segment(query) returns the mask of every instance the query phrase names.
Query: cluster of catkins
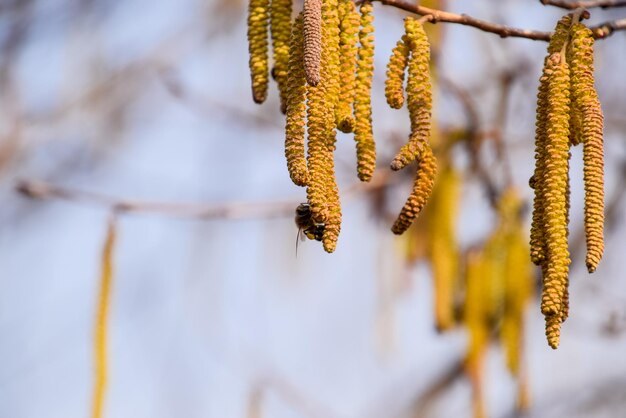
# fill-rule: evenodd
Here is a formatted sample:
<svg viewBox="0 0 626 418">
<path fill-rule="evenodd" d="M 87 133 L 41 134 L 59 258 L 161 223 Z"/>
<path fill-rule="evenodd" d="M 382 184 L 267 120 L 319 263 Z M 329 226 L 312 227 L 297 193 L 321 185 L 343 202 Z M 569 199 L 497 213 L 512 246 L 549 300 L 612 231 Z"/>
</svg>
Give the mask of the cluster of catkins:
<svg viewBox="0 0 626 418">
<path fill-rule="evenodd" d="M 584 221 L 587 247 L 586 264 L 589 273 L 594 272 L 603 254 L 604 201 L 603 158 L 603 116 L 599 100 L 594 87 L 593 49 L 594 39 L 592 32 L 586 26 L 570 16 L 566 16 L 560 20 L 550 41 L 538 92 L 536 130 L 535 171 L 529 182 L 535 192 L 530 243 L 532 261 L 543 270 L 543 289 L 541 309 L 546 321 L 546 334 L 550 347 L 555 348 L 559 345 L 561 323 L 567 319 L 569 309 L 568 274 L 570 259 L 568 248 L 569 198 L 569 171 L 570 147 L 583 143 L 585 201 L 584 206 Z"/>
<path fill-rule="evenodd" d="M 285 152 L 289 174 L 295 185 L 307 187 L 307 199 L 311 213 L 311 224 L 323 226 L 322 242 L 325 250 L 331 253 L 335 250 L 341 223 L 341 210 L 334 166 L 334 155 L 337 129 L 345 133 L 354 133 L 357 157 L 357 173 L 360 181 L 370 181 L 376 165 L 376 150 L 372 127 L 371 89 L 374 64 L 373 7 L 371 1 L 363 1 L 358 9 L 353 0 L 305 0 L 302 10 L 292 23 L 292 0 L 249 0 L 248 32 L 253 99 L 259 104 L 266 99 L 270 72 L 268 30 L 271 35 L 273 50 L 273 68 L 271 72 L 278 85 L 282 110 L 286 115 Z M 397 234 L 404 232 L 420 212 L 432 190 L 436 171 L 434 155 L 428 143 L 432 102 L 429 77 L 429 44 L 420 22 L 407 17 L 405 35 L 396 48 L 389 64 L 387 95 L 390 105 L 397 108 L 402 106 L 404 74 L 408 66 L 407 98 L 412 127 L 409 143 L 402 149 L 391 165 L 393 170 L 399 170 L 415 160 L 420 164 L 413 192 L 401 212 L 392 229 Z"/>
</svg>

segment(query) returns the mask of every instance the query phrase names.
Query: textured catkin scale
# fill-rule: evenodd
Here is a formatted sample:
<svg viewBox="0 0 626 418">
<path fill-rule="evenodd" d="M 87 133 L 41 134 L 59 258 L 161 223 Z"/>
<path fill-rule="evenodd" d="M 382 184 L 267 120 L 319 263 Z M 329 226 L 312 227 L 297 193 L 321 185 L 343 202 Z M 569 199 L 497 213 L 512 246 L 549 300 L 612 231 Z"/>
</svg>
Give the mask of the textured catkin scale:
<svg viewBox="0 0 626 418">
<path fill-rule="evenodd" d="M 419 162 L 416 176 L 411 194 L 402 209 L 392 227 L 392 233 L 399 235 L 405 232 L 417 217 L 425 205 L 432 192 L 437 171 L 436 159 L 430 147 L 426 147 Z"/>
<path fill-rule="evenodd" d="M 356 77 L 356 69 L 358 49 L 357 46 L 360 21 L 360 16 L 354 4 L 351 0 L 340 0 L 339 6 L 340 24 L 340 93 L 336 109 L 336 120 L 337 128 L 345 133 L 353 132 L 355 125 L 355 121 L 353 115 L 353 107 L 355 91 Z"/>
<path fill-rule="evenodd" d="M 402 39 L 398 41 L 396 45 L 393 49 L 387 67 L 385 86 L 385 94 L 388 105 L 395 109 L 400 109 L 404 103 L 404 82 L 407 64 L 410 51 L 407 36 L 403 35 Z"/>
<path fill-rule="evenodd" d="M 571 27 L 571 43 L 568 53 L 572 75 L 572 92 L 574 105 L 580 110 L 582 121 L 582 133 L 584 170 L 585 200 L 585 230 L 587 246 L 586 264 L 589 272 L 594 272 L 603 255 L 604 247 L 604 176 L 603 135 L 603 116 L 601 106 L 594 85 L 594 75 L 593 48 L 594 40 L 592 32 L 579 22 Z"/>
<path fill-rule="evenodd" d="M 545 329 L 546 336 L 549 346 L 554 349 L 558 348 L 560 338 L 562 319 L 560 314 L 553 315 L 549 315 L 545 317 L 546 322 Z"/>
<path fill-rule="evenodd" d="M 341 227 L 341 208 L 334 167 L 334 156 L 336 137 L 336 130 L 335 109 L 338 101 L 340 89 L 339 76 L 339 68 L 340 64 L 339 51 L 340 25 L 337 0 L 324 0 L 322 12 L 323 23 L 322 30 L 323 50 L 322 54 L 321 83 L 326 85 L 325 96 L 325 165 L 324 179 L 326 187 L 328 210 L 328 217 L 322 240 L 325 251 L 331 253 L 335 250 Z"/>
<path fill-rule="evenodd" d="M 547 255 L 545 276 L 541 307 L 542 313 L 547 316 L 559 315 L 566 284 L 570 262 L 567 239 L 567 195 L 568 173 L 569 143 L 569 69 L 567 64 L 562 62 L 560 53 L 555 53 L 549 57 L 547 65 L 552 71 L 549 77 L 548 96 L 548 104 L 546 124 L 546 139 L 545 152 L 549 157 L 545 163 L 544 180 L 544 189 L 545 207 L 544 218 Z"/>
<path fill-rule="evenodd" d="M 316 86 L 320 81 L 320 71 L 322 55 L 322 0 L 304 0 L 304 64 L 306 79 L 309 85 Z"/>
<path fill-rule="evenodd" d="M 429 206 L 431 217 L 428 223 L 429 230 L 428 251 L 431 262 L 433 275 L 435 299 L 435 325 L 440 332 L 450 329 L 455 325 L 454 304 L 454 298 L 458 283 L 457 284 L 459 270 L 458 259 L 458 248 L 456 240 L 455 227 L 459 195 L 460 177 L 451 165 L 447 165 L 440 175 L 433 193 Z"/>
<path fill-rule="evenodd" d="M 270 25 L 272 42 L 274 65 L 272 73 L 274 78 L 277 82 L 280 95 L 281 110 L 284 114 L 286 111 L 288 74 L 288 67 L 290 44 L 292 7 L 292 0 L 272 0 L 270 11 Z"/>
<path fill-rule="evenodd" d="M 306 94 L 307 88 L 304 73 L 303 60 L 303 18 L 301 13 L 294 23 L 290 46 L 288 69 L 289 68 L 286 90 L 286 123 L 285 154 L 289 173 L 292 181 L 299 186 L 307 186 L 309 176 L 305 154 Z"/>
<path fill-rule="evenodd" d="M 530 240 L 530 252 L 532 262 L 538 266 L 545 262 L 546 258 L 544 214 L 544 174 L 547 157 L 545 148 L 546 138 L 546 124 L 549 100 L 548 93 L 548 82 L 552 69 L 547 64 L 550 55 L 561 51 L 568 38 L 571 21 L 571 16 L 565 15 L 557 24 L 548 46 L 548 56 L 545 60 L 543 73 L 540 81 L 537 102 L 535 141 L 535 156 L 536 162 L 534 174 L 530 183 L 535 192 L 533 204 L 533 210 Z"/>
<path fill-rule="evenodd" d="M 376 151 L 372 126 L 371 89 L 374 67 L 374 44 L 373 7 L 370 1 L 365 1 L 360 8 L 361 15 L 359 36 L 360 46 L 358 51 L 354 108 L 355 126 L 354 130 L 357 152 L 357 173 L 360 181 L 370 181 L 376 165 Z"/>
<path fill-rule="evenodd" d="M 263 103 L 267 96 L 269 77 L 268 50 L 268 32 L 270 9 L 270 0 L 250 0 L 248 18 L 248 34 L 249 52 L 250 56 L 249 61 L 252 83 L 252 88 L 253 100 L 257 103 Z"/>
<path fill-rule="evenodd" d="M 411 133 L 408 141 L 400 150 L 390 165 L 393 170 L 400 170 L 418 158 L 425 144 L 429 140 L 431 129 L 432 97 L 429 66 L 430 58 L 430 48 L 427 36 L 420 22 L 413 18 L 407 17 L 405 21 L 405 29 L 410 51 L 410 55 L 408 63 L 407 98 L 407 105 L 411 122 Z"/>
</svg>

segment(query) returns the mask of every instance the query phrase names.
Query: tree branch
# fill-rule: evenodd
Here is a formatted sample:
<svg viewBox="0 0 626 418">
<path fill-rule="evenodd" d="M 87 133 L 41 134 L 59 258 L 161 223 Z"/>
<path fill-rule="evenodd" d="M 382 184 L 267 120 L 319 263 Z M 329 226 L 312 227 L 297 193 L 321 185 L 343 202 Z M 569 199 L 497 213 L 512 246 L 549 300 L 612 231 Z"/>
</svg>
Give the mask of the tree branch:
<svg viewBox="0 0 626 418">
<path fill-rule="evenodd" d="M 626 7 L 626 1 L 622 0 L 596 0 L 578 1 L 556 0 L 540 0 L 543 5 L 549 5 L 569 10 L 573 10 L 581 8 L 583 9 L 596 8 L 604 8 L 602 9 L 617 7 Z"/>
<path fill-rule="evenodd" d="M 430 20 L 432 23 L 443 22 L 454 23 L 477 28 L 485 32 L 496 34 L 503 38 L 512 37 L 516 37 L 542 41 L 550 41 L 551 32 L 546 32 L 516 28 L 475 18 L 465 14 L 456 14 L 426 7 L 404 0 L 371 0 L 380 2 L 381 4 L 393 7 L 422 16 L 431 16 Z M 603 23 L 590 28 L 593 32 L 595 38 L 602 39 L 612 35 L 615 31 L 622 30 L 626 30 L 626 19 L 622 19 Z M 590 1 L 585 3 L 603 3 L 600 1 Z M 593 7 L 611 7 L 607 5 L 599 5 Z"/>
<path fill-rule="evenodd" d="M 135 213 L 152 214 L 177 218 L 185 218 L 205 220 L 212 219 L 225 219 L 229 220 L 259 218 L 282 218 L 293 216 L 295 208 L 302 202 L 296 199 L 255 202 L 230 202 L 219 204 L 171 202 L 164 202 L 137 200 L 128 198 L 120 198 L 98 193 L 90 192 L 59 186 L 44 181 L 23 179 L 17 181 L 15 188 L 17 192 L 27 197 L 41 200 L 52 199 L 68 201 L 84 205 L 98 206 L 119 213 Z M 388 169 L 379 169 L 377 174 L 370 183 L 357 183 L 347 188 L 346 195 L 350 196 L 362 192 L 374 191 L 388 186 L 401 179 L 401 176 L 391 176 L 392 171 Z"/>
</svg>

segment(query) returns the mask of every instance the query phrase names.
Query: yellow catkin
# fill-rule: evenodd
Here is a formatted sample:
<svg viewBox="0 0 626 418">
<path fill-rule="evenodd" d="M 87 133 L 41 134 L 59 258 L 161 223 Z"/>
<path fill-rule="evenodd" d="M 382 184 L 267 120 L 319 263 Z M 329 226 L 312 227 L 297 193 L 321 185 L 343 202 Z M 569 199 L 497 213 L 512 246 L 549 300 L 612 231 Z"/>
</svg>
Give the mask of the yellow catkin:
<svg viewBox="0 0 626 418">
<path fill-rule="evenodd" d="M 541 308 L 543 314 L 547 316 L 554 316 L 560 314 L 570 263 L 567 239 L 568 232 L 567 225 L 567 195 L 568 173 L 569 143 L 569 68 L 558 52 L 549 57 L 547 66 L 552 72 L 549 76 L 548 95 L 549 99 L 546 123 L 546 137 L 545 152 L 548 157 L 545 163 L 543 194 L 545 200 L 544 219 L 547 257 Z"/>
<path fill-rule="evenodd" d="M 376 165 L 376 151 L 372 126 L 371 89 L 374 67 L 374 44 L 373 7 L 371 1 L 367 0 L 360 7 L 361 18 L 359 36 L 360 46 L 358 51 L 354 108 L 355 124 L 354 128 L 357 153 L 357 173 L 360 181 L 370 181 Z"/>
<path fill-rule="evenodd" d="M 549 74 L 552 70 L 547 67 L 547 61 L 549 56 L 554 53 L 560 52 L 568 38 L 571 21 L 571 16 L 564 16 L 557 24 L 553 35 L 548 46 L 548 55 L 544 63 L 544 72 L 540 80 L 537 103 L 535 141 L 535 154 L 536 164 L 534 174 L 530 182 L 532 187 L 535 191 L 530 239 L 530 247 L 531 259 L 537 266 L 545 261 L 545 234 L 543 222 L 544 206 L 545 199 L 543 195 L 543 190 L 544 164 L 547 158 L 545 149 L 546 135 L 546 124 L 548 108 L 548 84 Z"/>
<path fill-rule="evenodd" d="M 560 341 L 560 337 L 561 327 L 562 321 L 561 314 L 557 314 L 553 315 L 549 315 L 545 317 L 546 322 L 545 331 L 548 343 L 550 347 L 554 349 L 558 348 Z"/>
<path fill-rule="evenodd" d="M 420 159 L 416 176 L 411 194 L 407 200 L 395 222 L 392 227 L 392 233 L 399 235 L 406 231 L 420 213 L 430 196 L 432 192 L 437 171 L 436 159 L 430 147 L 426 147 Z"/>
<path fill-rule="evenodd" d="M 289 60 L 289 73 L 286 91 L 287 95 L 285 153 L 289 173 L 292 180 L 297 186 L 305 186 L 308 182 L 308 172 L 305 154 L 306 92 L 307 88 L 304 73 L 303 60 L 303 21 L 301 13 L 294 23 L 290 45 Z"/>
<path fill-rule="evenodd" d="M 113 275 L 113 253 L 116 236 L 116 226 L 115 219 L 111 218 L 108 224 L 107 231 L 102 253 L 101 266 L 100 285 L 98 295 L 98 303 L 96 317 L 94 339 L 94 369 L 95 373 L 94 386 L 92 418 L 103 418 L 104 401 L 107 384 L 108 365 L 107 364 L 107 340 L 110 304 Z"/>
<path fill-rule="evenodd" d="M 402 107 L 404 103 L 404 81 L 410 50 L 408 44 L 408 39 L 406 35 L 401 38 L 393 49 L 387 67 L 385 86 L 385 95 L 389 106 L 395 109 L 398 109 Z"/>
<path fill-rule="evenodd" d="M 604 173 L 603 138 L 603 116 L 601 106 L 594 85 L 594 75 L 593 48 L 594 40 L 592 32 L 580 22 L 572 26 L 571 33 L 571 43 L 568 53 L 572 76 L 572 84 L 573 106 L 580 110 L 581 115 L 584 169 L 585 199 L 585 228 L 587 247 L 586 265 L 590 273 L 594 272 L 603 255 L 604 247 Z"/>
<path fill-rule="evenodd" d="M 304 0 L 304 64 L 306 79 L 309 85 L 316 86 L 320 81 L 320 73 L 322 54 L 322 0 Z"/>
<path fill-rule="evenodd" d="M 458 248 L 456 240 L 455 227 L 459 196 L 460 176 L 450 164 L 440 174 L 429 205 L 431 212 L 429 227 L 428 251 L 431 262 L 433 274 L 435 300 L 434 304 L 435 314 L 435 325 L 439 331 L 450 330 L 455 324 L 455 308 L 454 304 L 455 292 L 458 287 L 457 281 L 459 272 L 458 259 Z"/>
<path fill-rule="evenodd" d="M 288 67 L 290 44 L 292 7 L 292 0 L 271 0 L 270 17 L 270 24 L 272 43 L 274 63 L 272 74 L 278 85 L 280 96 L 281 110 L 284 114 L 286 111 L 288 72 Z"/>
<path fill-rule="evenodd" d="M 335 108 L 338 101 L 340 88 L 339 79 L 339 72 L 340 60 L 339 56 L 340 24 L 337 0 L 324 0 L 322 12 L 323 23 L 322 30 L 323 47 L 321 75 L 323 79 L 319 82 L 325 90 L 325 104 L 326 108 L 325 119 L 325 143 L 326 147 L 325 178 L 328 208 L 328 218 L 324 231 L 322 241 L 325 251 L 331 253 L 335 250 L 341 227 L 341 209 L 339 195 L 334 166 L 334 154 L 336 138 L 336 131 Z"/>
<path fill-rule="evenodd" d="M 390 165 L 393 170 L 399 170 L 418 158 L 430 136 L 431 126 L 432 100 L 431 84 L 429 74 L 430 48 L 427 36 L 421 23 L 416 19 L 409 17 L 405 19 L 405 29 L 409 47 L 411 52 L 408 63 L 407 102 L 411 123 L 411 133 L 407 144 L 403 146 Z"/>
<path fill-rule="evenodd" d="M 356 67 L 358 50 L 357 46 L 360 20 L 360 16 L 352 0 L 341 0 L 339 4 L 340 22 L 340 75 L 339 80 L 341 84 L 340 94 L 336 110 L 336 118 L 337 128 L 345 133 L 353 132 L 355 125 L 355 121 L 353 115 L 353 107 L 356 83 Z"/>
<path fill-rule="evenodd" d="M 252 83 L 252 91 L 253 99 L 256 103 L 260 103 L 264 102 L 267 96 L 269 77 L 268 50 L 268 32 L 270 8 L 270 0 L 250 0 L 249 6 L 248 25 L 249 61 Z"/>
<path fill-rule="evenodd" d="M 513 375 L 519 376 L 522 353 L 524 325 L 524 311 L 532 296 L 534 280 L 532 269 L 527 257 L 528 251 L 527 241 L 524 232 L 524 227 L 521 217 L 521 211 L 522 203 L 517 193 L 513 190 L 508 190 L 503 197 L 499 206 L 499 213 L 506 232 L 503 246 L 505 254 L 503 277 L 504 285 L 504 308 L 500 335 L 506 358 L 507 366 Z"/>
<path fill-rule="evenodd" d="M 483 366 L 485 354 L 489 344 L 489 330 L 485 317 L 485 303 L 483 299 L 485 291 L 485 266 L 482 252 L 473 250 L 468 253 L 466 260 L 466 295 L 463 313 L 463 321 L 468 331 L 469 339 L 465 363 L 466 372 L 469 376 L 473 391 L 472 400 L 474 413 L 473 417 L 481 417 L 485 415 L 482 391 L 484 376 L 484 370 Z"/>
</svg>

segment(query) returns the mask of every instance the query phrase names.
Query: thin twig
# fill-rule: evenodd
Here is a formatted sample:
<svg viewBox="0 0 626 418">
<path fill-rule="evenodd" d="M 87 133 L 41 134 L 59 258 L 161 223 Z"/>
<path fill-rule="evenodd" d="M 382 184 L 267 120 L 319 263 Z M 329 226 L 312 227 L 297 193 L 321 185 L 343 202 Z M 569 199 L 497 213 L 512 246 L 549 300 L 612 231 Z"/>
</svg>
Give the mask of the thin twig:
<svg viewBox="0 0 626 418">
<path fill-rule="evenodd" d="M 479 19 L 473 17 L 465 14 L 456 14 L 426 7 L 404 0 L 371 0 L 380 2 L 381 4 L 393 7 L 423 16 L 431 15 L 432 17 L 428 19 L 433 23 L 442 22 L 454 23 L 474 27 L 486 32 L 496 34 L 503 38 L 510 37 L 516 37 L 542 41 L 550 41 L 551 32 L 531 30 L 516 28 Z M 602 39 L 607 37 L 619 30 L 626 30 L 626 18 L 621 20 L 609 21 L 590 28 L 593 32 L 595 38 Z"/>
<path fill-rule="evenodd" d="M 228 220 L 258 218 L 278 218 L 291 216 L 301 200 L 296 199 L 256 202 L 229 202 L 220 204 L 198 203 L 166 202 L 149 201 L 115 197 L 108 195 L 59 186 L 54 184 L 39 180 L 29 180 L 23 179 L 17 181 L 15 187 L 16 191 L 27 197 L 40 200 L 53 199 L 67 201 L 85 205 L 98 206 L 120 214 L 129 213 L 135 213 L 152 214 L 177 218 L 206 219 L 221 219 Z M 346 190 L 346 196 L 354 195 L 360 192 L 373 191 L 390 185 L 398 180 L 402 176 L 391 176 L 391 170 L 381 168 L 370 183 L 357 183 Z"/>
<path fill-rule="evenodd" d="M 598 0 L 578 1 L 556 0 L 540 0 L 543 5 L 549 5 L 569 10 L 581 9 L 598 8 L 603 8 L 626 7 L 626 0 Z"/>
</svg>

